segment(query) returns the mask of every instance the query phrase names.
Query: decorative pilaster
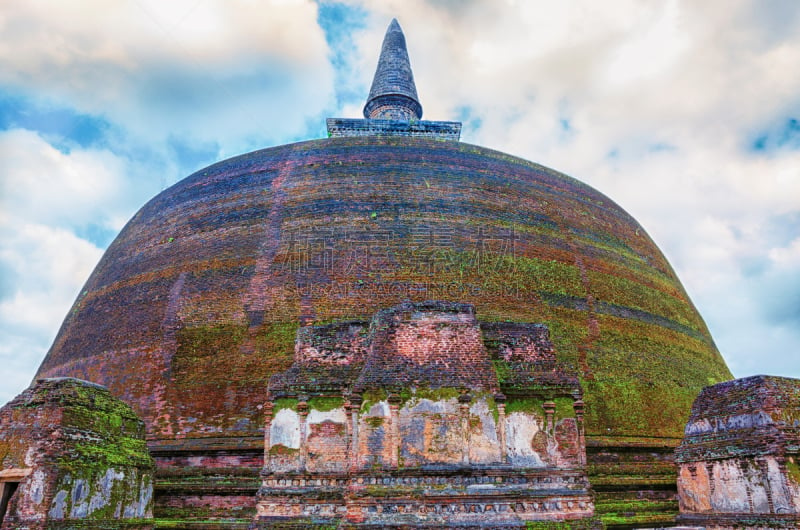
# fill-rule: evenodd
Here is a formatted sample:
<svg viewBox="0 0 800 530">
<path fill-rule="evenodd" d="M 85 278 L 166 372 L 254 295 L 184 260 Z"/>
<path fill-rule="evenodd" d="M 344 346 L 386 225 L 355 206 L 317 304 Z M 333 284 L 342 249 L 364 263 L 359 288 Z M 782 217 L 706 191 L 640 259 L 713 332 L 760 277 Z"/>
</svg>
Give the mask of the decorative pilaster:
<svg viewBox="0 0 800 530">
<path fill-rule="evenodd" d="M 585 404 L 583 400 L 579 399 L 573 402 L 573 407 L 576 417 L 578 431 L 580 454 L 579 452 L 580 463 L 583 467 L 586 465 L 585 437 L 584 422 Z"/>
<path fill-rule="evenodd" d="M 344 401 L 343 406 L 345 413 L 344 431 L 345 441 L 346 469 L 350 468 L 350 462 L 352 451 L 352 430 L 351 413 L 352 406 L 349 394 L 343 395 Z"/>
<path fill-rule="evenodd" d="M 268 401 L 263 405 L 264 417 L 264 465 L 269 466 L 269 450 L 271 447 L 271 427 L 273 416 L 274 406 L 272 401 Z"/>
<path fill-rule="evenodd" d="M 506 429 L 506 420 L 505 407 L 506 395 L 499 393 L 494 396 L 494 400 L 498 410 L 498 417 L 496 429 L 497 429 L 497 436 L 500 447 L 500 461 L 505 464 L 507 460 Z"/>
<path fill-rule="evenodd" d="M 300 436 L 300 459 L 299 466 L 301 471 L 305 471 L 308 456 L 307 435 L 307 418 L 309 409 L 305 396 L 298 402 L 297 409 L 299 418 Z"/>
<path fill-rule="evenodd" d="M 349 459 L 348 466 L 351 471 L 358 469 L 359 465 L 358 459 L 359 451 L 359 418 L 360 410 L 363 400 L 361 395 L 354 394 L 350 398 L 348 411 L 350 420 L 349 422 L 351 435 L 350 440 L 348 456 Z"/>
<path fill-rule="evenodd" d="M 708 477 L 709 491 L 709 498 L 713 501 L 715 493 L 715 486 L 714 465 L 714 461 L 705 462 L 706 472 Z"/>
<path fill-rule="evenodd" d="M 462 433 L 462 464 L 469 465 L 470 460 L 469 457 L 470 439 L 469 424 L 469 407 L 473 397 L 469 393 L 464 393 L 459 396 L 458 400 L 460 407 L 461 433 Z"/>
<path fill-rule="evenodd" d="M 390 455 L 389 464 L 391 468 L 397 468 L 398 466 L 400 441 L 399 428 L 399 407 L 402 399 L 396 394 L 390 394 L 388 400 L 390 411 L 389 438 L 389 445 Z"/>
<path fill-rule="evenodd" d="M 761 472 L 761 480 L 764 485 L 770 515 L 775 513 L 775 508 L 772 489 L 772 482 L 769 475 L 769 468 L 767 460 L 763 458 L 756 460 L 756 464 Z M 751 510 L 751 512 L 755 510 Z"/>
<path fill-rule="evenodd" d="M 554 425 L 553 424 L 556 406 L 555 401 L 549 400 L 544 402 L 542 406 L 545 412 L 546 418 L 545 425 L 546 425 L 545 429 L 547 434 L 552 434 Z"/>
</svg>

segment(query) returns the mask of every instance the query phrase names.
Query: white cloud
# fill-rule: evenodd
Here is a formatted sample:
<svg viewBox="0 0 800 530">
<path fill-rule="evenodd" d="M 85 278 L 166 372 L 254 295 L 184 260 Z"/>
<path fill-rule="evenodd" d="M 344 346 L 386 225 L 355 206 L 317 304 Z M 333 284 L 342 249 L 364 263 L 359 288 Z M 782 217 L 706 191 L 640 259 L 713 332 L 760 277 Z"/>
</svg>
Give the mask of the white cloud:
<svg viewBox="0 0 800 530">
<path fill-rule="evenodd" d="M 0 329 L 3 339 L 0 349 L 0 360 L 9 370 L 0 393 L 0 402 L 9 399 L 28 384 L 80 289 L 102 254 L 103 249 L 75 234 L 93 224 L 116 233 L 138 205 L 137 194 L 127 194 L 125 163 L 106 150 L 74 150 L 69 154 L 61 153 L 32 131 L 13 129 L 0 132 L 0 255 Z"/>
<path fill-rule="evenodd" d="M 309 0 L 256 2 L 244 0 L 199 2 L 195 1 L 162 2 L 139 0 L 121 3 L 89 0 L 80 3 L 25 0 L 5 3 L 0 25 L 4 38 L 0 43 L 0 83 L 18 89 L 39 91 L 55 102 L 69 105 L 83 112 L 103 116 L 138 137 L 157 142 L 174 135 L 194 142 L 218 141 L 225 156 L 274 142 L 286 136 L 304 134 L 308 120 L 331 103 L 333 72 L 327 60 L 327 48 L 322 31 L 316 26 L 317 6 Z"/>
<path fill-rule="evenodd" d="M 102 250 L 66 230 L 41 225 L 13 223 L 13 232 L 3 218 L 0 228 L 3 243 L 0 249 L 0 272 L 14 283 L 5 286 L 0 301 L 0 332 L 4 336 L 0 348 L 0 361 L 8 370 L 4 369 L 4 380 L 0 395 L 0 401 L 6 401 L 28 385 L 38 365 L 42 360 L 60 325 L 92 269 L 102 254 Z"/>
<path fill-rule="evenodd" d="M 678 61 L 685 58 L 685 54 L 689 46 L 688 35 L 681 29 L 678 4 L 677 0 L 670 0 L 662 9 L 649 13 L 653 18 L 645 17 L 645 24 L 637 23 L 632 29 L 631 33 L 617 48 L 605 70 L 606 82 L 612 86 L 620 86 L 653 77 L 659 77 L 666 71 L 671 70 Z"/>
<path fill-rule="evenodd" d="M 37 220 L 49 224 L 61 224 L 73 227 L 99 221 L 118 231 L 122 226 L 112 223 L 107 213 L 103 215 L 109 201 L 116 198 L 124 184 L 126 162 L 107 151 L 90 150 L 76 150 L 68 154 L 63 153 L 53 147 L 34 132 L 21 129 L 0 132 L 0 150 L 3 154 L 2 164 L 5 168 L 3 178 L 0 182 L 0 195 L 4 213 L 11 216 Z"/>
<path fill-rule="evenodd" d="M 35 224 L 16 225 L 13 235 L 4 231 L 4 244 L 0 254 L 0 263 L 15 276 L 17 289 L 7 298 L 0 301 L 0 318 L 12 328 L 34 331 L 38 333 L 51 333 L 65 317 L 81 286 L 102 254 L 102 249 L 66 230 Z"/>
</svg>

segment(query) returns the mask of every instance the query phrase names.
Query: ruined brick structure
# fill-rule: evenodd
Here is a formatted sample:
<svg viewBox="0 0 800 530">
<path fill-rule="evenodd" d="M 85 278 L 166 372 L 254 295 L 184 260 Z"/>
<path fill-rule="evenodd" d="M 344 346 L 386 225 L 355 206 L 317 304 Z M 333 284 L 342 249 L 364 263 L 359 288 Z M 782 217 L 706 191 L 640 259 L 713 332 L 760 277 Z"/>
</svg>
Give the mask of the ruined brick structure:
<svg viewBox="0 0 800 530">
<path fill-rule="evenodd" d="M 550 476 L 569 477 L 567 508 L 581 515 L 591 512 L 583 470 L 573 467 L 584 446 L 595 509 L 607 525 L 669 525 L 678 513 L 673 456 L 694 398 L 705 385 L 732 377 L 703 322 L 662 253 L 637 222 L 609 198 L 581 182 L 535 163 L 459 141 L 460 123 L 424 121 L 399 24 L 391 24 L 362 120 L 330 119 L 328 138 L 272 147 L 224 160 L 194 173 L 146 203 L 113 241 L 72 306 L 36 377 L 75 377 L 104 385 L 145 421 L 148 448 L 157 465 L 154 492 L 156 525 L 213 528 L 246 528 L 289 486 L 258 475 L 264 468 L 265 423 L 270 422 L 267 472 L 286 473 L 341 473 L 343 462 L 354 461 L 356 481 L 369 461 L 376 464 L 398 514 L 410 509 L 402 488 L 419 489 L 428 500 L 439 481 L 457 480 L 449 501 L 423 503 L 426 510 L 457 505 L 493 480 L 519 519 L 533 519 L 565 508 L 526 505 L 523 497 L 534 491 L 552 499 Z M 453 419 L 442 439 L 441 470 L 421 471 L 430 455 L 403 433 L 418 418 L 436 414 Z M 413 307 L 429 299 L 456 304 L 430 313 L 461 342 L 450 349 L 435 327 L 415 336 L 400 307 L 409 300 Z M 377 507 L 374 494 L 353 491 L 351 478 L 338 478 L 335 491 L 348 493 L 324 510 Z M 543 433 L 534 445 L 513 448 L 507 434 L 512 414 L 528 415 L 526 433 Z M 547 462 L 542 447 L 558 439 L 561 425 L 572 449 Z M 464 466 L 454 440 L 469 434 L 468 466 L 454 475 L 452 466 Z M 305 418 L 303 437 L 277 428 L 287 418 Z M 582 391 L 584 444 L 575 440 L 580 408 L 571 404 Z M 506 431 L 498 427 L 502 400 L 505 395 Z M 318 458 L 320 439 L 330 451 L 328 461 Z M 570 366 L 572 371 L 543 369 L 547 366 Z M 546 419 L 553 402 L 553 429 Z"/>
<path fill-rule="evenodd" d="M 742 528 L 800 528 L 800 380 L 768 376 L 754 376 L 710 386 L 704 389 L 694 403 L 682 443 L 676 450 L 681 521 L 715 530 Z"/>
<path fill-rule="evenodd" d="M 329 524 L 343 521 L 352 526 L 377 526 L 407 524 L 438 527 L 466 524 L 485 526 L 524 525 L 526 521 L 579 520 L 593 516 L 593 503 L 585 468 L 582 392 L 576 375 L 557 363 L 546 327 L 537 324 L 478 323 L 472 305 L 438 302 L 406 303 L 378 312 L 371 320 L 300 328 L 296 341 L 294 362 L 290 369 L 271 378 L 266 419 L 263 483 L 259 493 L 257 527 L 268 528 L 283 521 Z M 509 367 L 513 377 L 498 377 L 493 362 Z"/>
<path fill-rule="evenodd" d="M 0 530 L 19 530 L 94 529 L 100 528 L 142 530 L 154 529 L 153 512 L 153 461 L 147 450 L 144 435 L 144 424 L 127 405 L 111 395 L 104 387 L 78 379 L 61 378 L 41 380 L 0 409 L 0 481 L 3 503 L 0 512 Z"/>
</svg>

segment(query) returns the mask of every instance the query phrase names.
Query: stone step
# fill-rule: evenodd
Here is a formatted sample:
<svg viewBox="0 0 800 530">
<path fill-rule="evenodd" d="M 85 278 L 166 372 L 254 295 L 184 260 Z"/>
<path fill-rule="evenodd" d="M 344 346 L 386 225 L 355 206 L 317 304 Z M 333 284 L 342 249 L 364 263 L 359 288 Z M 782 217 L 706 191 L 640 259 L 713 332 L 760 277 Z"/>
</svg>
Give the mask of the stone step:
<svg viewBox="0 0 800 530">
<path fill-rule="evenodd" d="M 646 491 L 630 490 L 624 491 L 598 492 L 595 496 L 595 513 L 599 515 L 608 529 L 618 530 L 648 527 L 648 528 L 673 526 L 678 512 L 678 503 L 673 490 L 655 491 Z"/>
<path fill-rule="evenodd" d="M 165 530 L 246 530 L 249 526 L 251 522 L 252 518 L 244 519 L 206 520 L 190 520 L 184 519 L 176 520 L 165 518 L 156 518 L 155 523 L 155 530 Z"/>
<path fill-rule="evenodd" d="M 676 481 L 674 477 L 662 475 L 649 475 L 645 476 L 637 475 L 607 475 L 605 476 L 590 476 L 589 479 L 592 486 L 595 491 L 609 491 L 639 489 L 647 490 L 652 489 L 659 490 L 666 489 L 676 491 Z"/>
<path fill-rule="evenodd" d="M 256 494 L 260 485 L 259 469 L 251 467 L 212 467 L 206 468 L 190 466 L 161 466 L 157 469 L 154 487 L 156 528 L 196 530 L 230 530 L 247 529 L 255 514 L 255 504 Z"/>
<path fill-rule="evenodd" d="M 671 462 L 648 461 L 646 462 L 601 462 L 591 463 L 588 467 L 588 473 L 590 477 L 603 476 L 617 476 L 622 475 L 645 476 L 670 476 L 674 482 L 676 475 L 676 470 L 675 465 Z"/>
</svg>

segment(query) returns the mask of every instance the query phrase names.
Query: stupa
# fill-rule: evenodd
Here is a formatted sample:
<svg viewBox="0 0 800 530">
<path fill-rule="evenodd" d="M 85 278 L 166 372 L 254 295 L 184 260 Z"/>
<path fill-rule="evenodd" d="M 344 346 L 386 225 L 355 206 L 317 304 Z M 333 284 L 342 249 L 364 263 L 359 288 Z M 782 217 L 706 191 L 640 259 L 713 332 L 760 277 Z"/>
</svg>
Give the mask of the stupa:
<svg viewBox="0 0 800 530">
<path fill-rule="evenodd" d="M 678 510 L 673 450 L 679 444 L 692 402 L 704 386 L 732 378 L 705 325 L 665 257 L 637 221 L 601 192 L 552 169 L 500 152 L 460 142 L 460 122 L 424 121 L 401 28 L 391 21 L 362 119 L 328 119 L 328 138 L 268 148 L 225 160 L 200 170 L 156 196 L 133 217 L 109 247 L 68 314 L 35 378 L 73 377 L 103 385 L 144 419 L 148 449 L 156 463 L 154 519 L 223 528 L 293 524 L 517 526 L 559 520 L 654 526 L 673 522 Z"/>
</svg>

